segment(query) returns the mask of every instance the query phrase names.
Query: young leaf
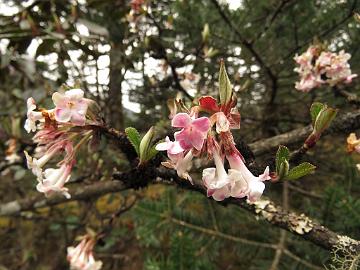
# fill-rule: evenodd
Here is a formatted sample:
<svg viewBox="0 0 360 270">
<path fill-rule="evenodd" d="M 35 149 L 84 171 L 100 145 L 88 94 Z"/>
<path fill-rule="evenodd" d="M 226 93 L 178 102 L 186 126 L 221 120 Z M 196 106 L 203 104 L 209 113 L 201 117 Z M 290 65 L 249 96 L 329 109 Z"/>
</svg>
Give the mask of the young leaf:
<svg viewBox="0 0 360 270">
<path fill-rule="evenodd" d="M 309 174 L 313 172 L 316 168 L 317 167 L 311 164 L 312 163 L 305 162 L 291 169 L 288 174 L 285 178 L 285 180 L 294 180 L 300 178 Z"/>
<path fill-rule="evenodd" d="M 337 109 L 336 109 L 325 107 L 319 112 L 316 118 L 314 125 L 314 132 L 319 133 L 321 134 L 324 130 L 328 128 L 335 117 L 337 113 Z"/>
<path fill-rule="evenodd" d="M 202 33 L 202 38 L 203 42 L 207 43 L 206 42 L 208 41 L 210 34 L 209 24 L 207 22 L 204 26 Z"/>
<path fill-rule="evenodd" d="M 290 157 L 290 153 L 288 148 L 286 146 L 280 145 L 276 154 L 276 170 L 277 174 L 279 174 L 281 163 L 285 160 L 287 160 L 288 161 Z"/>
<path fill-rule="evenodd" d="M 221 61 L 220 65 L 219 80 L 219 84 L 220 104 L 222 105 L 226 104 L 231 100 L 232 92 L 232 86 L 226 72 L 225 65 L 223 61 Z"/>
<path fill-rule="evenodd" d="M 318 102 L 314 102 L 311 106 L 310 111 L 312 122 L 313 127 L 315 124 L 316 119 L 318 115 L 323 108 L 326 108 L 326 105 L 323 104 Z"/>
<path fill-rule="evenodd" d="M 288 159 L 287 161 L 284 157 L 283 160 L 280 165 L 277 174 L 279 180 L 282 179 L 286 178 L 287 174 L 288 176 L 289 168 L 289 164 Z"/>
<path fill-rule="evenodd" d="M 139 151 L 140 143 L 141 141 L 139 132 L 134 128 L 133 127 L 129 127 L 125 129 L 125 133 L 126 133 L 128 139 L 135 149 L 136 152 L 139 156 Z"/>
<path fill-rule="evenodd" d="M 159 152 L 155 149 L 156 145 L 153 145 L 149 150 L 147 155 L 146 160 L 149 160 L 153 158 L 153 157 Z"/>
<path fill-rule="evenodd" d="M 148 161 L 148 157 L 150 156 L 149 152 L 150 152 L 152 146 L 151 144 L 154 134 L 154 127 L 151 127 L 141 140 L 139 148 L 139 152 L 140 162 L 141 163 Z"/>
</svg>

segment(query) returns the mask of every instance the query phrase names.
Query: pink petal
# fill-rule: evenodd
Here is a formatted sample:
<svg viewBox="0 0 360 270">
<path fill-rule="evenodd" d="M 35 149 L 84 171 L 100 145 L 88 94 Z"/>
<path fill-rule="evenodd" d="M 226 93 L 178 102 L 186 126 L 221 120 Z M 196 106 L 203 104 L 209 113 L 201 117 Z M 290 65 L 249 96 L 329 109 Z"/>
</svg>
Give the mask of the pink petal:
<svg viewBox="0 0 360 270">
<path fill-rule="evenodd" d="M 168 148 L 169 153 L 175 155 L 183 152 L 184 150 L 181 146 L 179 142 L 175 141 L 176 142 L 172 142 L 169 149 Z"/>
<path fill-rule="evenodd" d="M 65 96 L 62 94 L 58 92 L 54 92 L 56 93 L 53 93 L 52 97 L 53 103 L 54 101 L 55 106 L 59 106 L 57 105 L 64 100 Z"/>
<path fill-rule="evenodd" d="M 269 171 L 269 167 L 267 165 L 266 169 L 265 169 L 263 174 L 259 175 L 259 180 L 262 181 L 270 180 L 271 179 Z"/>
<path fill-rule="evenodd" d="M 61 122 L 66 122 L 70 121 L 72 115 L 71 110 L 64 108 L 58 108 L 60 109 L 55 109 L 55 117 L 56 121 Z"/>
<path fill-rule="evenodd" d="M 224 186 L 223 188 L 219 189 L 216 190 L 212 195 L 213 199 L 217 201 L 223 201 L 224 199 L 229 197 L 230 196 L 230 192 L 228 186 Z"/>
<path fill-rule="evenodd" d="M 210 122 L 209 118 L 205 117 L 201 117 L 192 121 L 192 126 L 196 128 L 198 131 L 203 132 L 208 132 L 210 126 Z"/>
<path fill-rule="evenodd" d="M 186 130 L 184 129 L 178 132 L 175 132 L 174 134 L 176 141 L 178 141 L 181 147 L 185 150 L 191 149 L 192 147 L 192 145 L 189 139 L 189 132 Z"/>
<path fill-rule="evenodd" d="M 84 95 L 84 91 L 80 89 L 73 89 L 66 91 L 65 94 L 66 97 L 77 100 L 78 99 L 82 99 Z"/>
<path fill-rule="evenodd" d="M 200 151 L 202 148 L 204 142 L 204 138 L 202 133 L 195 130 L 191 131 L 188 138 L 190 141 L 191 145 L 195 148 Z"/>
<path fill-rule="evenodd" d="M 82 100 L 77 101 L 75 107 L 73 109 L 75 110 L 79 113 L 85 115 L 87 111 L 88 106 L 88 102 L 84 99 L 80 99 Z"/>
<path fill-rule="evenodd" d="M 186 127 L 191 124 L 191 119 L 189 115 L 185 113 L 177 113 L 172 120 L 172 126 L 175 127 L 183 128 Z"/>
<path fill-rule="evenodd" d="M 85 115 L 83 115 L 73 110 L 72 112 L 71 121 L 73 123 L 77 125 L 81 126 L 85 125 L 86 118 Z"/>
</svg>

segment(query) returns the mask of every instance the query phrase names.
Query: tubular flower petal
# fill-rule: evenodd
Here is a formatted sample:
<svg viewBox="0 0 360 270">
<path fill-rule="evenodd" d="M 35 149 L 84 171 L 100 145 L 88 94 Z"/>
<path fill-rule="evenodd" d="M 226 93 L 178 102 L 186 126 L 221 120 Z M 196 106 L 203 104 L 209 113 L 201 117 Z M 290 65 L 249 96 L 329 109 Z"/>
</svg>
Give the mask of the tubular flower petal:
<svg viewBox="0 0 360 270">
<path fill-rule="evenodd" d="M 36 122 L 41 120 L 43 119 L 43 115 L 42 112 L 39 112 L 35 111 L 36 107 L 36 105 L 35 100 L 31 97 L 27 99 L 27 118 L 24 125 L 25 130 L 29 133 L 31 132 L 35 132 L 37 128 L 36 126 Z"/>
<path fill-rule="evenodd" d="M 44 171 L 44 175 L 45 179 L 44 179 L 38 183 L 37 188 L 38 191 L 44 193 L 46 197 L 54 193 L 62 193 L 66 198 L 70 198 L 72 196 L 68 193 L 68 189 L 64 187 L 64 184 L 69 180 L 71 176 L 70 174 L 72 166 L 71 164 L 63 164 L 60 168 L 56 169 L 51 168 L 47 169 Z"/>
<path fill-rule="evenodd" d="M 72 246 L 67 248 L 67 260 L 69 261 L 71 270 L 100 270 L 102 267 L 102 262 L 100 261 L 95 261 L 93 254 L 93 248 L 95 243 L 94 240 L 90 239 L 86 236 L 76 247 L 72 247 Z"/>
<path fill-rule="evenodd" d="M 252 174 L 245 165 L 240 156 L 236 154 L 232 154 L 232 155 L 227 156 L 227 158 L 230 164 L 230 167 L 234 170 L 235 170 L 241 174 L 241 180 L 245 180 L 246 181 L 248 186 L 248 190 L 246 191 L 240 192 L 241 196 L 243 196 L 245 192 L 247 194 L 246 195 L 250 201 L 255 201 L 259 199 L 263 192 L 265 188 L 263 181 L 268 180 L 270 180 L 269 170 L 268 166 L 265 170 L 264 173 L 257 177 Z"/>
<path fill-rule="evenodd" d="M 225 169 L 221 158 L 216 151 L 213 155 L 216 168 L 208 168 L 203 170 L 202 177 L 204 184 L 207 188 L 207 194 L 210 198 L 211 195 L 215 200 L 220 201 L 224 200 L 226 198 L 230 197 L 231 191 L 232 179 L 228 175 Z"/>
</svg>

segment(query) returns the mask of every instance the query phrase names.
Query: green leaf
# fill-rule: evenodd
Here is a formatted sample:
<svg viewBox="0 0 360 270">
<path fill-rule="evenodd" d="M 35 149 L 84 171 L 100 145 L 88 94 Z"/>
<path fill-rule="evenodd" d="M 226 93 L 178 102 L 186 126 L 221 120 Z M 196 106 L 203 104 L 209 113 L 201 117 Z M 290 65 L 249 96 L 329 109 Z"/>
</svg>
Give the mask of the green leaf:
<svg viewBox="0 0 360 270">
<path fill-rule="evenodd" d="M 314 127 L 316 119 L 318 115 L 323 108 L 327 108 L 325 107 L 327 106 L 319 102 L 315 102 L 311 105 L 310 112 L 312 120 L 312 124 Z"/>
<path fill-rule="evenodd" d="M 150 151 L 152 147 L 151 143 L 154 135 L 154 127 L 151 127 L 141 140 L 139 148 L 139 151 L 140 163 L 143 163 L 149 160 L 148 158 L 150 155 Z"/>
<path fill-rule="evenodd" d="M 155 149 L 156 145 L 153 145 L 149 150 L 147 155 L 146 160 L 149 160 L 153 158 L 153 157 L 159 152 Z"/>
<path fill-rule="evenodd" d="M 226 104 L 231 100 L 232 94 L 232 86 L 226 72 L 225 65 L 223 61 L 222 60 L 220 64 L 219 81 L 219 86 L 220 102 L 222 105 Z"/>
<path fill-rule="evenodd" d="M 290 157 L 290 152 L 289 150 L 286 146 L 280 145 L 276 154 L 276 173 L 279 174 L 281 163 L 283 163 L 285 160 L 288 161 Z"/>
<path fill-rule="evenodd" d="M 283 159 L 279 167 L 279 169 L 277 173 L 277 175 L 279 180 L 282 179 L 286 178 L 287 174 L 288 176 L 289 168 L 289 163 L 287 159 L 283 158 Z"/>
<path fill-rule="evenodd" d="M 125 133 L 126 133 L 128 139 L 131 143 L 135 149 L 136 152 L 139 156 L 139 149 L 141 140 L 139 132 L 134 128 L 133 127 L 129 127 L 125 129 Z"/>
<path fill-rule="evenodd" d="M 309 174 L 313 172 L 316 168 L 317 167 L 311 164 L 312 163 L 304 162 L 290 170 L 288 174 L 285 178 L 285 180 L 294 180 L 300 178 Z"/>
<path fill-rule="evenodd" d="M 314 125 L 314 132 L 320 134 L 326 129 L 328 128 L 335 117 L 337 113 L 338 110 L 336 109 L 325 107 L 319 112 L 316 118 Z"/>
</svg>

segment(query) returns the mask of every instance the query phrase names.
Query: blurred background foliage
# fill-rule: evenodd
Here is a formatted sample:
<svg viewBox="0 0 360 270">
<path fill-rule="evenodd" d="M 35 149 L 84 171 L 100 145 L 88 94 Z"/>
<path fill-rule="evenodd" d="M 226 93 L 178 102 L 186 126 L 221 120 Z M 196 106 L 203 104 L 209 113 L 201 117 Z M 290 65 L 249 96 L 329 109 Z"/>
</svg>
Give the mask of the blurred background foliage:
<svg viewBox="0 0 360 270">
<path fill-rule="evenodd" d="M 180 95 L 188 103 L 202 95 L 216 95 L 219 60 L 225 59 L 228 73 L 238 97 L 238 104 L 242 117 L 241 129 L 234 134 L 248 143 L 288 131 L 310 123 L 309 108 L 313 101 L 325 102 L 340 109 L 340 114 L 354 108 L 326 86 L 306 94 L 294 90 L 294 84 L 298 77 L 294 70 L 294 54 L 303 52 L 314 41 L 326 42 L 333 51 L 345 50 L 353 55 L 350 61 L 353 73 L 360 73 L 359 55 L 360 25 L 352 16 L 360 8 L 357 0 L 317 0 L 307 1 L 285 0 L 142 0 L 28 0 L 0 0 L 0 152 L 0 199 L 4 202 L 36 195 L 35 179 L 26 168 L 22 150 L 35 151 L 30 137 L 23 128 L 26 112 L 25 100 L 31 96 L 44 107 L 50 107 L 52 93 L 64 85 L 70 86 L 79 85 L 89 98 L 95 99 L 103 109 L 103 116 L 108 124 L 119 129 L 132 125 L 144 133 L 151 125 L 156 125 L 158 139 L 164 135 L 169 124 L 166 100 Z M 270 269 L 276 252 L 262 243 L 277 245 L 281 231 L 235 207 L 225 207 L 196 194 L 158 185 L 142 190 L 108 195 L 98 199 L 69 203 L 0 220 L 0 269 L 66 269 L 66 247 L 73 244 L 76 236 L 84 233 L 86 227 L 99 232 L 114 211 L 129 201 L 136 200 L 134 207 L 116 219 L 110 234 L 97 247 L 96 257 L 104 261 L 104 269 Z M 289 207 L 299 213 L 303 212 L 334 230 L 360 239 L 360 191 L 359 174 L 355 166 L 360 158 L 346 153 L 345 141 L 347 133 L 325 137 L 305 158 L 318 167 L 316 174 L 289 184 Z M 98 152 L 80 155 L 70 185 L 84 185 L 97 181 L 109 180 L 114 170 L 126 170 L 128 165 L 121 152 L 104 139 Z M 325 265 L 330 267 L 333 255 L 286 232 L 286 247 L 289 253 L 282 256 L 277 269 L 321 269 Z M 282 183 L 267 186 L 265 195 L 282 204 Z M 275 155 L 272 151 L 256 158 L 260 164 Z M 360 91 L 356 80 L 347 90 L 353 93 Z M 294 150 L 298 145 L 288 145 Z"/>
</svg>

